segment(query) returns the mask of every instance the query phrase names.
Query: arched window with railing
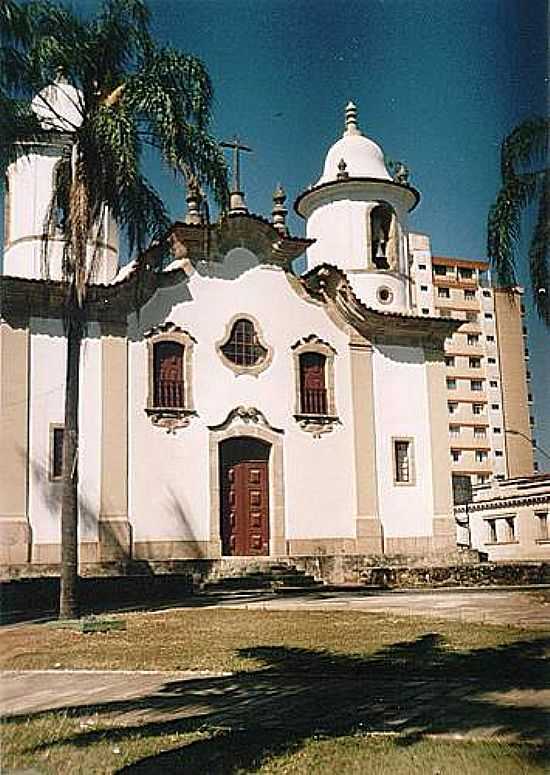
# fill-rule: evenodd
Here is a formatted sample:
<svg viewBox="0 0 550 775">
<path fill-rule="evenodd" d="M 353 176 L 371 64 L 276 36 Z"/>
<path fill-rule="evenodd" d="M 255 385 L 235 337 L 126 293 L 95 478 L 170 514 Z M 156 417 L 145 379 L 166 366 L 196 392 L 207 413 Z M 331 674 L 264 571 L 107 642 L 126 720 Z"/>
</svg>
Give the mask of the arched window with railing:
<svg viewBox="0 0 550 775">
<path fill-rule="evenodd" d="M 300 379 L 300 409 L 302 414 L 309 415 L 326 415 L 328 412 L 328 404 L 325 372 L 326 362 L 326 357 L 322 354 L 315 352 L 304 352 L 299 357 Z"/>
<path fill-rule="evenodd" d="M 154 396 L 153 403 L 156 408 L 184 408 L 184 345 L 174 341 L 160 341 L 154 344 Z"/>
</svg>

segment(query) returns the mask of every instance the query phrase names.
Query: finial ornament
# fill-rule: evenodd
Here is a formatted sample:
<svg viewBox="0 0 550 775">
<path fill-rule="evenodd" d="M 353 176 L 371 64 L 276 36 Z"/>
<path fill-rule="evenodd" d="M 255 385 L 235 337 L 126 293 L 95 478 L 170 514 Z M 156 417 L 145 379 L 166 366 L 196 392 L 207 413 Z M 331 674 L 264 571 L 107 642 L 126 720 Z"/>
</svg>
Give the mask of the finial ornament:
<svg viewBox="0 0 550 775">
<path fill-rule="evenodd" d="M 351 101 L 346 105 L 345 112 L 345 135 L 356 135 L 361 133 L 358 127 L 357 112 L 357 108 L 355 104 Z"/>
<path fill-rule="evenodd" d="M 339 160 L 338 167 L 339 172 L 337 174 L 337 179 L 341 180 L 349 177 L 349 173 L 347 171 L 347 165 L 344 159 L 343 158 Z"/>
<path fill-rule="evenodd" d="M 282 234 L 288 234 L 288 229 L 286 225 L 286 218 L 288 211 L 284 204 L 286 200 L 286 194 L 280 183 L 279 183 L 273 194 L 273 200 L 274 204 L 272 212 L 272 218 L 273 226 Z"/>
</svg>

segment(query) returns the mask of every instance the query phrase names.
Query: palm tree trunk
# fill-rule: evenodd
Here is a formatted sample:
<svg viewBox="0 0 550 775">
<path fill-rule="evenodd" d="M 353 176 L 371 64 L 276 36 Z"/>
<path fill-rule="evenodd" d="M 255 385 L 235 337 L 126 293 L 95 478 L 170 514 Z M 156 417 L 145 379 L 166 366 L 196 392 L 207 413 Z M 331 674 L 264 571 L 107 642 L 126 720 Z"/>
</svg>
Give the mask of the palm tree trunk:
<svg viewBox="0 0 550 775">
<path fill-rule="evenodd" d="M 79 314 L 69 314 L 66 322 L 67 340 L 67 350 L 65 396 L 65 416 L 63 454 L 63 485 L 61 519 L 61 568 L 60 591 L 60 618 L 76 618 L 78 614 L 78 451 L 79 437 L 78 422 L 80 354 L 83 330 Z"/>
</svg>

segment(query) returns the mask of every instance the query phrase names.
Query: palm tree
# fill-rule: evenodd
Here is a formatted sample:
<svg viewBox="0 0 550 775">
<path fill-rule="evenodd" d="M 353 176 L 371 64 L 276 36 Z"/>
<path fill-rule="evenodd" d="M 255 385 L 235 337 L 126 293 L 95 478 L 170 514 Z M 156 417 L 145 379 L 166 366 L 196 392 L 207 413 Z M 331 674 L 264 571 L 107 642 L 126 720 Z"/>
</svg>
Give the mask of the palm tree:
<svg viewBox="0 0 550 775">
<path fill-rule="evenodd" d="M 55 219 L 61 207 L 64 216 L 58 222 L 64 236 L 63 278 L 65 303 L 63 313 L 67 343 L 61 532 L 61 578 L 60 617 L 67 618 L 77 616 L 78 478 L 78 393 L 81 343 L 86 331 L 86 300 L 95 267 L 87 249 L 107 209 L 126 237 L 130 252 L 136 250 L 139 258 L 147 244 L 162 241 L 170 222 L 163 201 L 142 173 L 143 149 L 150 145 L 171 169 L 211 191 L 222 208 L 227 198 L 226 166 L 221 150 L 208 132 L 212 99 L 212 85 L 203 64 L 192 56 L 155 44 L 149 32 L 149 14 L 143 0 L 105 0 L 96 19 L 83 20 L 57 2 L 36 1 L 22 4 L 12 0 L 0 0 L 0 165 L 4 168 L 41 139 L 61 138 L 67 148 L 55 178 L 48 218 Z M 53 83 L 67 85 L 76 112 L 72 120 L 58 114 L 44 89 Z M 31 100 L 38 92 L 44 107 L 39 117 L 32 108 Z"/>
<path fill-rule="evenodd" d="M 543 118 L 535 118 L 523 122 L 504 139 L 501 148 L 501 171 L 502 185 L 495 202 L 490 209 L 488 219 L 488 237 L 487 250 L 489 259 L 496 270 L 499 281 L 504 286 L 511 287 L 517 284 L 515 253 L 521 236 L 521 221 L 524 210 L 538 199 L 538 210 L 530 244 L 528 258 L 530 279 L 538 315 L 546 325 L 550 327 L 550 267 L 549 260 L 550 228 L 550 171 L 548 161 L 550 120 Z"/>
</svg>

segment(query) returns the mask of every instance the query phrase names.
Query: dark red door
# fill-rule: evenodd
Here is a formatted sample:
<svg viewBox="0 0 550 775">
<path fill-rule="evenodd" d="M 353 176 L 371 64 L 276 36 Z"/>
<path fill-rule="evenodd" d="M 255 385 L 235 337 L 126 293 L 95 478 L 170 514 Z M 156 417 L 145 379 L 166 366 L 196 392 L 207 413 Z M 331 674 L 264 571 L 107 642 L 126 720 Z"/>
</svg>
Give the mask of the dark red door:
<svg viewBox="0 0 550 775">
<path fill-rule="evenodd" d="M 268 466 L 267 461 L 246 460 L 222 467 L 222 550 L 224 555 L 267 555 L 269 551 L 269 529 Z"/>
</svg>

